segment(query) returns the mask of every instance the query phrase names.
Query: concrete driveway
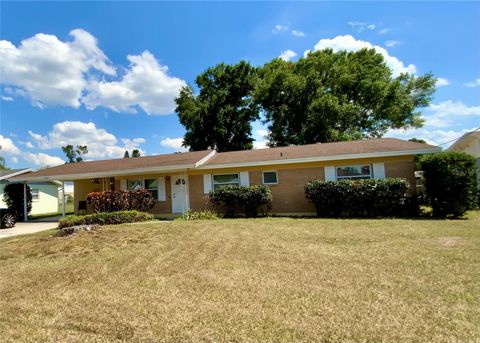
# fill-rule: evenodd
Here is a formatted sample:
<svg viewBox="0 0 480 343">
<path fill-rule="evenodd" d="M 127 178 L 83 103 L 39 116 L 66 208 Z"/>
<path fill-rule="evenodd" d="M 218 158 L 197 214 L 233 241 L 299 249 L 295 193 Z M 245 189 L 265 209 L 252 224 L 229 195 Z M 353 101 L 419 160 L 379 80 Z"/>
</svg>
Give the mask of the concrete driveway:
<svg viewBox="0 0 480 343">
<path fill-rule="evenodd" d="M 0 229 L 0 239 L 20 235 L 29 234 L 42 231 L 48 230 L 57 227 L 58 223 L 59 217 L 51 217 L 53 218 L 48 218 L 37 220 L 30 221 L 26 222 L 18 222 L 13 228 L 9 229 Z"/>
</svg>

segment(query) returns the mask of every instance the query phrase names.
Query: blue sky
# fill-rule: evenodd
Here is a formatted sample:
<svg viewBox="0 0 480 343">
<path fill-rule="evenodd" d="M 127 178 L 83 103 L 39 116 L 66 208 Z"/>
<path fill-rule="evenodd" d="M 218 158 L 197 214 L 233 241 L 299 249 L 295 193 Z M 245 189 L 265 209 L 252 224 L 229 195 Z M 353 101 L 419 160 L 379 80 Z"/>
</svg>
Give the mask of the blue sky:
<svg viewBox="0 0 480 343">
<path fill-rule="evenodd" d="M 403 138 L 418 137 L 439 144 L 455 139 L 465 132 L 480 127 L 480 2 L 422 2 L 390 3 L 364 2 L 317 3 L 259 2 L 234 3 L 92 2 L 9 2 L 1 1 L 0 54 L 1 81 L 0 118 L 0 144 L 8 166 L 39 168 L 60 163 L 64 157 L 60 146 L 68 144 L 87 144 L 90 150 L 89 159 L 122 157 L 124 149 L 139 148 L 146 155 L 178 151 L 184 131 L 173 110 L 173 100 L 182 84 L 193 84 L 195 77 L 208 67 L 220 62 L 235 63 L 244 58 L 257 66 L 279 56 L 294 60 L 302 57 L 305 51 L 328 47 L 354 50 L 363 47 L 373 47 L 383 54 L 394 73 L 409 71 L 420 75 L 430 71 L 439 78 L 437 91 L 431 107 L 423 110 L 427 125 L 418 130 L 388 132 L 388 136 Z M 265 128 L 256 122 L 253 129 L 257 147 L 264 147 Z"/>
</svg>

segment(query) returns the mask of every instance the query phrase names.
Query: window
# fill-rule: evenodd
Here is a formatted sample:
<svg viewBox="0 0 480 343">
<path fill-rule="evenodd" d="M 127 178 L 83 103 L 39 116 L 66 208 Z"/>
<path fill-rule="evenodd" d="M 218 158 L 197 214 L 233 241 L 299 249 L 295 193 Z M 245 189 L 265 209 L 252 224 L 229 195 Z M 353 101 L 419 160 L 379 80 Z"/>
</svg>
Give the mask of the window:
<svg viewBox="0 0 480 343">
<path fill-rule="evenodd" d="M 263 174 L 263 184 L 276 184 L 278 183 L 278 179 L 277 172 L 275 171 L 264 171 Z"/>
<path fill-rule="evenodd" d="M 39 189 L 31 189 L 32 201 L 39 201 Z"/>
<path fill-rule="evenodd" d="M 213 187 L 215 191 L 219 186 L 229 185 L 239 185 L 239 174 L 223 174 L 219 175 L 213 175 Z"/>
<path fill-rule="evenodd" d="M 154 199 L 158 199 L 158 180 L 156 179 L 145 179 L 144 181 L 145 185 L 145 189 L 149 191 L 152 195 Z"/>
<path fill-rule="evenodd" d="M 372 177 L 371 172 L 371 166 L 369 165 L 353 165 L 349 166 L 342 166 L 336 167 L 336 175 L 337 179 L 368 179 Z"/>
<path fill-rule="evenodd" d="M 138 190 L 142 188 L 142 181 L 141 179 L 129 180 L 131 179 L 127 180 L 127 189 L 130 190 Z"/>
</svg>

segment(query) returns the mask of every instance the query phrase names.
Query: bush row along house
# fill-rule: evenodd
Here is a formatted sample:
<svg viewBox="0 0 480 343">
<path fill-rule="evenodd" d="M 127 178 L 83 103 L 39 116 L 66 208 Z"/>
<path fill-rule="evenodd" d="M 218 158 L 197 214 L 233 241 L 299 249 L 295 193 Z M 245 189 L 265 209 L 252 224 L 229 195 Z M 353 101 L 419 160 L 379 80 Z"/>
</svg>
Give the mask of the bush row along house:
<svg viewBox="0 0 480 343">
<path fill-rule="evenodd" d="M 218 153 L 214 150 L 210 150 L 149 156 L 131 159 L 118 159 L 93 161 L 62 165 L 17 176 L 17 181 L 28 182 L 42 182 L 56 180 L 74 182 L 74 200 L 76 213 L 84 208 L 87 195 L 91 192 L 111 190 L 134 190 L 142 188 L 149 190 L 157 201 L 151 210 L 153 214 L 160 216 L 180 215 L 188 209 L 199 210 L 209 208 L 209 191 L 223 185 L 268 185 L 272 192 L 272 213 L 287 215 L 309 215 L 315 213 L 315 207 L 305 198 L 304 185 L 309 181 L 318 179 L 327 180 L 377 178 L 406 178 L 411 186 L 411 192 L 415 192 L 414 155 L 436 153 L 440 148 L 430 145 L 390 138 L 351 141 Z"/>
</svg>

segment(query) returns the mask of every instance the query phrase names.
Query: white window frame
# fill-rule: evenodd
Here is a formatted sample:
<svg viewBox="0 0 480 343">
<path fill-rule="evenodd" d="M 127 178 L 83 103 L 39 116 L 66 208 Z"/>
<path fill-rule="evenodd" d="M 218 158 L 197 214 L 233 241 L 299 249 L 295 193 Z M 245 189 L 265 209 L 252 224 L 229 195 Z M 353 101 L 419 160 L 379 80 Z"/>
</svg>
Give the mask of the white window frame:
<svg viewBox="0 0 480 343">
<path fill-rule="evenodd" d="M 240 177 L 240 173 L 224 173 L 220 174 L 212 174 L 212 190 L 215 190 L 215 185 L 233 185 L 233 183 L 216 183 L 215 180 L 215 176 L 232 175 L 237 175 L 238 181 L 237 185 L 240 186 L 241 182 Z"/>
<path fill-rule="evenodd" d="M 267 185 L 275 185 L 279 183 L 278 172 L 277 170 L 265 170 L 267 171 L 262 171 L 262 184 Z M 265 173 L 275 173 L 276 177 L 276 182 L 265 182 Z"/>
<path fill-rule="evenodd" d="M 38 202 L 40 199 L 40 190 L 38 189 L 31 189 L 32 201 L 33 202 Z M 37 198 L 35 200 L 34 196 L 34 192 L 35 190 L 37 194 Z"/>
<path fill-rule="evenodd" d="M 347 179 L 372 179 L 373 177 L 373 169 L 371 164 L 353 164 L 351 165 L 345 165 L 335 166 L 335 177 L 338 182 L 338 180 Z M 368 166 L 369 168 L 369 175 L 362 175 L 344 176 L 338 176 L 337 170 L 338 168 L 351 167 L 362 167 L 364 166 Z"/>
<path fill-rule="evenodd" d="M 145 180 L 157 180 L 157 198 L 154 199 L 157 201 L 166 201 L 165 190 L 165 184 L 164 186 L 165 181 L 163 181 L 163 189 L 159 186 L 161 186 L 161 182 L 159 177 L 155 178 L 156 177 L 150 178 L 146 177 L 148 178 L 143 178 L 125 179 L 126 187 L 126 191 L 131 191 L 128 186 L 129 181 L 133 181 L 140 180 L 140 184 L 141 188 L 139 189 L 144 189 L 148 191 L 153 189 L 146 189 L 145 184 Z"/>
</svg>

